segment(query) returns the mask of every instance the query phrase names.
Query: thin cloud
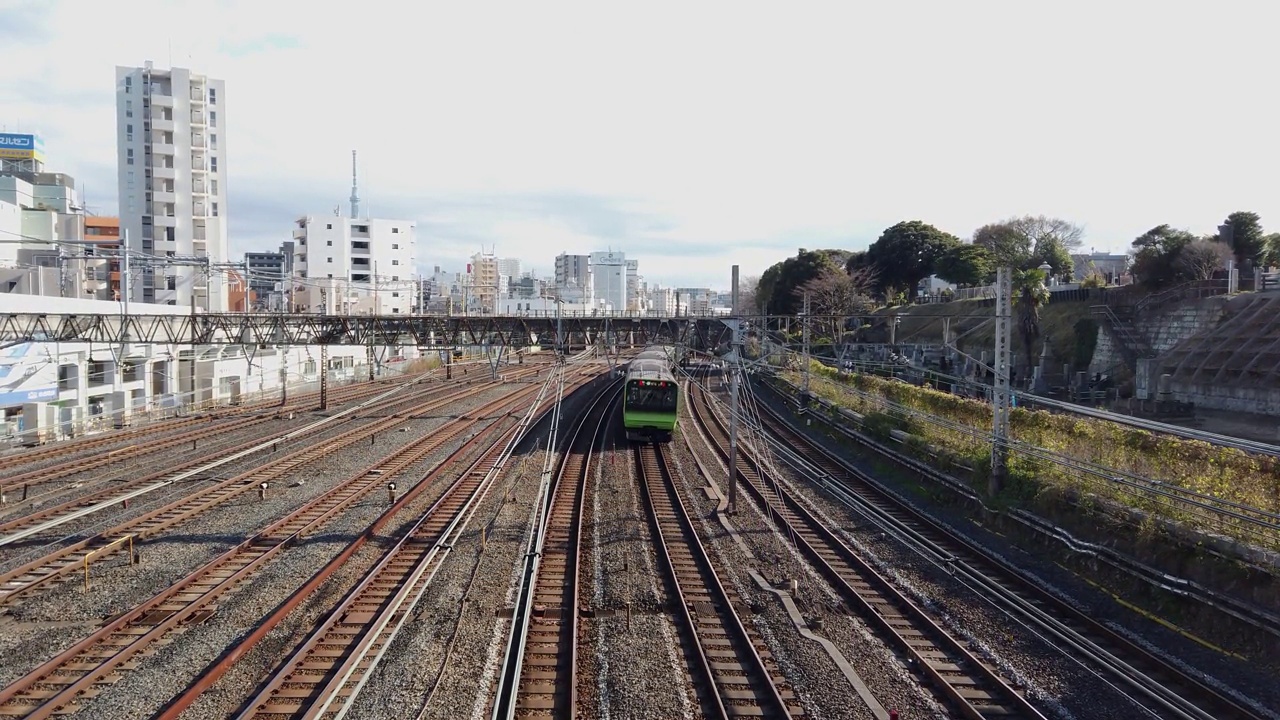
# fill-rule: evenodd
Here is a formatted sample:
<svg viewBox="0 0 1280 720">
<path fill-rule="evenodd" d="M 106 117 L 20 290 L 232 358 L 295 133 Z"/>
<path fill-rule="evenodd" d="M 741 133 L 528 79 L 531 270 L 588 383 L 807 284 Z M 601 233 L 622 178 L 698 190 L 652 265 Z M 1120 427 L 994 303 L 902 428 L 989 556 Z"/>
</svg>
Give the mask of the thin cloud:
<svg viewBox="0 0 1280 720">
<path fill-rule="evenodd" d="M 615 247 L 644 258 L 643 275 L 665 284 L 692 284 L 695 277 L 725 278 L 734 260 L 750 275 L 802 247 L 863 248 L 896 221 L 919 218 L 962 237 L 986 222 L 1025 213 L 1058 215 L 1088 226 L 1086 246 L 1116 250 L 1160 222 L 1208 233 L 1234 209 L 1258 211 L 1270 230 L 1280 227 L 1280 203 L 1265 172 L 1280 162 L 1280 143 L 1266 112 L 1280 92 L 1269 76 L 1273 11 L 1268 5 L 1085 1 L 1061 7 L 1008 2 L 757 5 L 654 2 L 631 8 L 560 2 L 505 6 L 499 15 L 483 4 L 362 1 L 357 13 L 321 14 L 302 1 L 41 2 L 19 4 L 0 27 L 0 64 L 25 71 L 0 85 L 1 124 L 43 131 L 51 168 L 86 179 L 96 197 L 115 192 L 114 64 L 171 63 L 224 79 L 232 244 L 237 251 L 279 242 L 299 214 L 332 212 L 349 194 L 350 149 L 360 151 L 362 196 L 373 213 L 419 220 L 421 265 L 448 265 L 486 245 L 545 268 L 557 252 Z"/>
</svg>

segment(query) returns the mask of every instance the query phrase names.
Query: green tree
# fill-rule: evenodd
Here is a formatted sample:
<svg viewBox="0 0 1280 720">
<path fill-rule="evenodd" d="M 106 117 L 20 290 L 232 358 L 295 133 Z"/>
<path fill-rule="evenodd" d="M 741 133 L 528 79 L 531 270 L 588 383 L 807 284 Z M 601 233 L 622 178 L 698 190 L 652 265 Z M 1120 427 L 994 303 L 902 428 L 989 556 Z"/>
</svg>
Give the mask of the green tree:
<svg viewBox="0 0 1280 720">
<path fill-rule="evenodd" d="M 1268 249 L 1259 214 L 1251 212 L 1240 211 L 1230 214 L 1224 222 L 1224 239 L 1234 252 L 1236 260 L 1242 265 L 1247 262 L 1258 264 L 1266 262 Z"/>
<path fill-rule="evenodd" d="M 1189 279 L 1178 265 L 1178 256 L 1182 248 L 1197 240 L 1196 236 L 1188 231 L 1175 229 L 1165 223 L 1151 229 L 1134 240 L 1132 244 L 1134 258 L 1132 265 L 1132 271 L 1138 282 L 1150 290 L 1156 290 L 1178 284 Z"/>
<path fill-rule="evenodd" d="M 1265 236 L 1267 251 L 1265 259 L 1266 266 L 1273 267 L 1280 264 L 1280 233 L 1272 233 Z"/>
<path fill-rule="evenodd" d="M 1069 252 L 1060 239 L 1050 235 L 1041 237 L 1035 241 L 1033 252 L 1028 262 L 1029 267 L 1037 268 L 1046 263 L 1052 268 L 1052 277 L 1069 277 L 1074 275 L 1074 262 Z"/>
<path fill-rule="evenodd" d="M 960 245 L 959 239 L 919 220 L 901 222 L 885 230 L 877 241 L 868 248 L 866 258 L 874 266 L 877 276 L 876 290 L 883 293 L 890 288 L 906 288 L 909 297 L 914 296 L 916 288 L 921 280 L 934 273 L 935 262 L 949 250 Z"/>
<path fill-rule="evenodd" d="M 765 309 L 766 314 L 794 315 L 800 312 L 802 300 L 796 296 L 796 289 L 830 269 L 840 270 L 847 260 L 849 252 L 841 250 L 821 250 L 811 251 L 801 248 L 797 255 L 775 264 L 765 271 L 756 287 L 756 303 Z"/>
<path fill-rule="evenodd" d="M 1014 268 L 1024 267 L 1030 259 L 1032 250 L 1032 241 L 1020 230 L 1005 222 L 985 225 L 974 232 L 973 245 L 985 248 L 990 254 L 994 267 L 1008 266 Z"/>
<path fill-rule="evenodd" d="M 934 272 L 939 278 L 960 286 L 976 286 L 987 282 L 994 271 L 994 266 L 991 253 L 985 247 L 973 244 L 963 244 L 949 249 L 936 261 Z"/>
</svg>

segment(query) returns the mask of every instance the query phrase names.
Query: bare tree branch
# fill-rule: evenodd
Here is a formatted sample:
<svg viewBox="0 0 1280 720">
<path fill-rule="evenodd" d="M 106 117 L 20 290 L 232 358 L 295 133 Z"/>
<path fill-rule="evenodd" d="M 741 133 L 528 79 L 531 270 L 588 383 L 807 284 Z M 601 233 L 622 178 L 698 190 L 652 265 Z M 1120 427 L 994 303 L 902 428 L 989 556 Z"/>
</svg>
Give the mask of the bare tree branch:
<svg viewBox="0 0 1280 720">
<path fill-rule="evenodd" d="M 1227 261 L 1233 257 L 1232 249 L 1223 243 L 1207 239 L 1200 239 L 1189 243 L 1178 252 L 1176 263 L 1179 269 L 1195 280 L 1205 280 L 1210 279 L 1215 271 L 1225 268 Z"/>
<path fill-rule="evenodd" d="M 825 337 L 837 337 L 841 331 L 836 318 L 868 313 L 875 307 L 869 292 L 874 283 L 874 272 L 865 268 L 858 268 L 851 274 L 835 269 L 829 269 L 800 286 L 796 291 L 798 297 L 809 296 L 811 314 L 828 316 L 818 331 Z"/>
</svg>

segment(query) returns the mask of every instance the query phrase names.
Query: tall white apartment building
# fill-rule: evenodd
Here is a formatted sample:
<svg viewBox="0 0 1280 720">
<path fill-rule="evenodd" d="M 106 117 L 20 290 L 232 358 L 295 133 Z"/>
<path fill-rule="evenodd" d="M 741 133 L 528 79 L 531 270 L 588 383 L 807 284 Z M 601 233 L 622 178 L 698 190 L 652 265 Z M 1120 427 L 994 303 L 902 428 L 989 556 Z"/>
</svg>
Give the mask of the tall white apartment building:
<svg viewBox="0 0 1280 720">
<path fill-rule="evenodd" d="M 467 268 L 468 288 L 466 303 L 467 311 L 491 314 L 496 311 L 498 298 L 503 295 L 499 270 L 499 260 L 491 253 L 482 252 L 473 255 Z"/>
<path fill-rule="evenodd" d="M 672 288 L 655 286 L 649 288 L 648 293 L 649 313 L 659 317 L 672 317 L 676 315 L 676 294 Z"/>
<path fill-rule="evenodd" d="M 590 255 L 573 255 L 562 253 L 555 258 L 555 265 L 554 284 L 556 289 L 557 297 L 567 302 L 581 302 L 594 298 L 593 281 Z"/>
<path fill-rule="evenodd" d="M 293 307 L 303 312 L 321 311 L 332 314 L 410 314 L 415 296 L 416 222 L 407 220 L 352 218 L 337 216 L 306 216 L 296 221 L 293 232 Z"/>
<path fill-rule="evenodd" d="M 507 298 L 511 296 L 512 286 L 521 276 L 521 261 L 517 258 L 496 258 L 496 264 L 499 289 L 498 298 Z"/>
<path fill-rule="evenodd" d="M 609 304 L 611 313 L 625 313 L 628 307 L 627 278 L 627 263 L 624 253 L 610 251 L 591 253 L 590 258 L 591 272 L 595 299 Z"/>
<path fill-rule="evenodd" d="M 229 261 L 227 225 L 226 101 L 224 83 L 181 68 L 155 69 L 149 61 L 144 67 L 116 67 L 119 218 L 131 252 L 175 259 L 174 264 L 155 266 L 133 273 L 128 291 L 137 301 L 176 305 L 193 305 L 216 312 L 228 310 L 226 275 L 190 264 L 179 264 L 181 259 L 206 259 L 215 264 Z"/>
<path fill-rule="evenodd" d="M 626 260 L 626 294 L 627 304 L 625 309 L 626 313 L 633 316 L 643 314 L 644 297 L 641 291 L 641 278 L 638 272 L 638 260 Z"/>
</svg>

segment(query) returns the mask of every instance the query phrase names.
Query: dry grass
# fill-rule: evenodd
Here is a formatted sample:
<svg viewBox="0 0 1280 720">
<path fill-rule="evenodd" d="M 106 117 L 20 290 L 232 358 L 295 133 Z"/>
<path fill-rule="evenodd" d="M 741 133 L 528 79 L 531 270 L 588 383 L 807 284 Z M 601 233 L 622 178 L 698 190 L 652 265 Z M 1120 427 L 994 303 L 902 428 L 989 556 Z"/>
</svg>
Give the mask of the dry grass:
<svg viewBox="0 0 1280 720">
<path fill-rule="evenodd" d="M 1012 439 L 1102 470 L 1092 473 L 1069 464 L 1015 452 L 1010 460 L 1009 502 L 1030 498 L 1049 488 L 1081 494 L 1092 493 L 1159 516 L 1189 524 L 1199 529 L 1280 548 L 1280 527 L 1273 522 L 1270 531 L 1226 514 L 1169 499 L 1164 493 L 1185 490 L 1203 495 L 1202 505 L 1239 504 L 1232 512 L 1257 519 L 1280 512 L 1280 460 L 1253 455 L 1234 449 L 1153 433 L 1106 421 L 1018 408 L 1010 413 Z M 923 439 L 926 449 L 936 450 L 976 470 L 971 478 L 976 487 L 983 487 L 989 470 L 991 407 L 987 403 L 867 375 L 842 376 L 816 363 L 811 372 L 811 389 L 824 399 L 872 418 L 870 422 L 910 433 Z M 799 373 L 783 371 L 788 382 L 798 382 Z M 921 459 L 932 460 L 927 451 Z"/>
</svg>

